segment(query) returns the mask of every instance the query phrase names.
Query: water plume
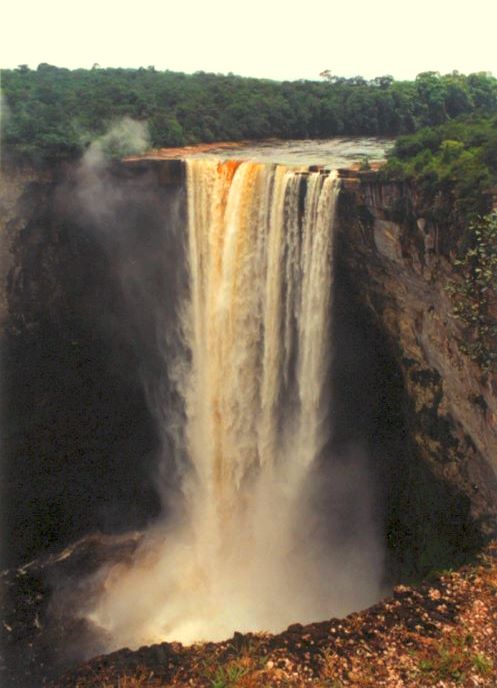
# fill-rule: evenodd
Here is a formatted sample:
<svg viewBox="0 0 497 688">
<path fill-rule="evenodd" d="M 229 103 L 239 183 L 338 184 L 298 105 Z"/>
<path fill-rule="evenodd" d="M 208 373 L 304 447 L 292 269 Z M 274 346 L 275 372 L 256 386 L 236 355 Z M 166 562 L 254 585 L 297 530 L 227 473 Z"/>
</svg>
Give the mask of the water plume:
<svg viewBox="0 0 497 688">
<path fill-rule="evenodd" d="M 150 138 L 147 123 L 135 120 L 129 117 L 122 117 L 111 124 L 105 133 L 91 141 L 83 157 L 83 166 L 90 167 L 98 167 L 104 165 L 106 160 L 111 157 L 120 157 L 128 155 L 138 155 L 144 153 L 150 146 Z"/>
<path fill-rule="evenodd" d="M 110 633 L 112 641 L 108 649 L 166 640 L 188 642 L 223 639 L 236 631 L 279 631 L 292 622 L 308 622 L 349 612 L 378 599 L 381 558 L 368 499 L 367 471 L 360 448 L 352 449 L 346 461 L 334 462 L 330 452 L 330 385 L 334 223 L 338 184 L 336 175 L 258 163 L 193 159 L 187 161 L 187 258 L 188 286 L 177 325 L 181 353 L 169 367 L 181 400 L 183 425 L 176 433 L 178 468 L 181 478 L 181 508 L 150 530 L 133 561 L 99 571 L 98 578 L 103 591 L 96 603 L 88 602 L 87 616 Z M 324 485 L 334 508 L 324 512 L 318 510 Z M 161 415 L 166 423 L 171 410 L 164 408 Z"/>
</svg>

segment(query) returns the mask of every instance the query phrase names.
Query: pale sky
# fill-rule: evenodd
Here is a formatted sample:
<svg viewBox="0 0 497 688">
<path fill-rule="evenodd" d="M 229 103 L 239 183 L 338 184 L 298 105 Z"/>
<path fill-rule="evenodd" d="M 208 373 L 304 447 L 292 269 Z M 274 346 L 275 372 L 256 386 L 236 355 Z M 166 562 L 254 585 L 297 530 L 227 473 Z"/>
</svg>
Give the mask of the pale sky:
<svg viewBox="0 0 497 688">
<path fill-rule="evenodd" d="M 1 14 L 0 67 L 9 68 L 26 63 L 32 68 L 43 62 L 68 68 L 99 66 L 137 67 L 153 65 L 157 68 L 188 72 L 207 71 L 277 79 L 317 79 L 324 68 L 339 76 L 361 75 L 367 78 L 391 73 L 395 78 L 413 78 L 419 72 L 430 70 L 446 73 L 456 69 L 462 72 L 489 71 L 497 76 L 497 0 L 409 0 L 205 0 L 140 0 L 130 3 L 125 0 L 6 0 Z"/>
</svg>

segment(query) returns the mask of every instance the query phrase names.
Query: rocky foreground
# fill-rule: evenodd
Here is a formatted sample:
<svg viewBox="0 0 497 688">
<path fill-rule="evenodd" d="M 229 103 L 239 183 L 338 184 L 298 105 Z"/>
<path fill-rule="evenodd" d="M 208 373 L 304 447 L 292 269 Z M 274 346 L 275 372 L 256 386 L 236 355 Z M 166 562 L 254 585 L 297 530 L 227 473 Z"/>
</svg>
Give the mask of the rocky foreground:
<svg viewBox="0 0 497 688">
<path fill-rule="evenodd" d="M 353 614 L 342 620 L 335 619 L 306 626 L 295 624 L 279 635 L 259 634 L 235 635 L 230 640 L 220 643 L 208 643 L 185 647 L 178 643 L 164 643 L 132 651 L 125 649 L 93 659 L 50 683 L 51 688 L 76 688 L 103 687 L 136 688 L 141 686 L 162 687 L 231 688 L 316 686 L 334 688 L 349 686 L 366 687 L 480 686 L 497 687 L 497 543 L 493 543 L 481 554 L 478 563 L 453 572 L 446 572 L 416 587 L 396 586 L 392 597 L 363 612 Z"/>
</svg>

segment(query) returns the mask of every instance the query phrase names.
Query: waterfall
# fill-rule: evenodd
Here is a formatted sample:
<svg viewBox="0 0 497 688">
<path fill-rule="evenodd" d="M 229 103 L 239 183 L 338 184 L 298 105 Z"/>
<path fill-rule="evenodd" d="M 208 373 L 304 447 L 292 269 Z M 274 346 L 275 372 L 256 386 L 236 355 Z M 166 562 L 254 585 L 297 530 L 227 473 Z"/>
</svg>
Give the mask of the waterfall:
<svg viewBox="0 0 497 688">
<path fill-rule="evenodd" d="M 318 536 L 308 498 L 308 485 L 328 440 L 330 426 L 329 371 L 332 354 L 330 316 L 333 287 L 333 236 L 338 183 L 336 175 L 277 165 L 205 159 L 187 160 L 187 257 L 188 287 L 179 317 L 183 356 L 177 362 L 177 389 L 184 404 L 182 442 L 188 465 L 181 465 L 183 503 L 182 516 L 152 530 L 133 564 L 115 567 L 105 574 L 105 593 L 88 616 L 111 632 L 114 647 L 167 639 L 188 642 L 222 639 L 237 631 L 281 630 L 291 622 L 303 622 L 352 611 L 358 600 L 373 601 L 377 592 L 349 590 L 352 571 L 364 569 L 365 558 L 337 545 L 333 556 Z"/>
<path fill-rule="evenodd" d="M 197 520 L 222 542 L 225 524 L 253 518 L 254 485 L 277 472 L 287 491 L 295 491 L 327 438 L 325 397 L 330 354 L 329 314 L 332 283 L 333 220 L 337 187 L 336 176 L 313 173 L 304 175 L 286 167 L 249 163 L 223 163 L 203 159 L 187 161 L 189 301 L 183 318 L 186 344 L 191 353 L 191 367 L 184 386 L 188 451 L 195 470 L 192 509 L 204 512 Z"/>
</svg>

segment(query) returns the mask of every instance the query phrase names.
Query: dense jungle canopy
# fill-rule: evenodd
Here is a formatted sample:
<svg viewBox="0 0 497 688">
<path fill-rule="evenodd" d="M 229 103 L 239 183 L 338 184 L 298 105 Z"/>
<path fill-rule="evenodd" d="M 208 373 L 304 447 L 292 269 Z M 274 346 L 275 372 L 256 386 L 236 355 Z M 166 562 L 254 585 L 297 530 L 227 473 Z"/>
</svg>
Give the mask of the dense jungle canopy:
<svg viewBox="0 0 497 688">
<path fill-rule="evenodd" d="M 1 72 L 3 97 L 2 142 L 4 150 L 16 157 L 33 161 L 50 161 L 77 157 L 95 138 L 105 133 L 114 122 L 124 117 L 147 123 L 151 147 L 179 146 L 191 143 L 276 137 L 285 139 L 364 135 L 396 136 L 414 132 L 423 127 L 438 125 L 463 115 L 492 113 L 497 111 L 497 79 L 485 72 L 463 75 L 457 72 L 445 75 L 434 72 L 421 73 L 412 81 L 395 81 L 391 76 L 383 76 L 367 81 L 361 77 L 343 78 L 334 76 L 326 69 L 320 81 L 275 81 L 199 72 L 191 75 L 169 71 L 158 71 L 153 67 L 134 69 L 99 68 L 70 70 L 43 63 L 33 70 L 24 65 Z"/>
</svg>

